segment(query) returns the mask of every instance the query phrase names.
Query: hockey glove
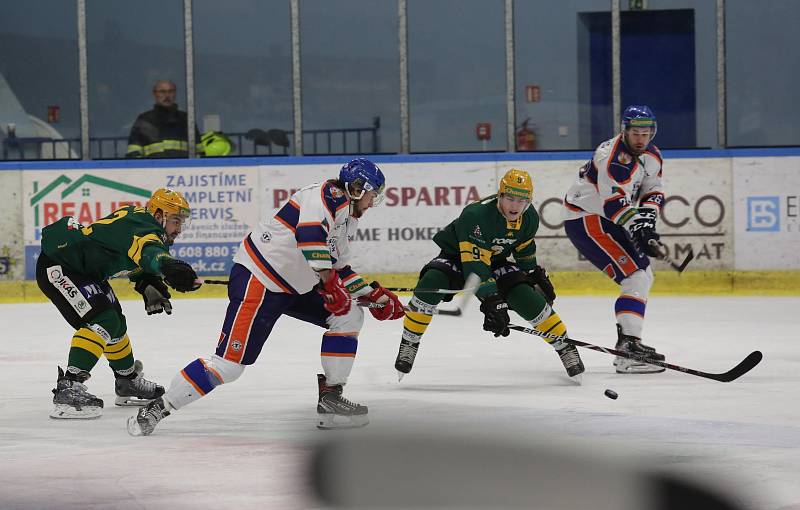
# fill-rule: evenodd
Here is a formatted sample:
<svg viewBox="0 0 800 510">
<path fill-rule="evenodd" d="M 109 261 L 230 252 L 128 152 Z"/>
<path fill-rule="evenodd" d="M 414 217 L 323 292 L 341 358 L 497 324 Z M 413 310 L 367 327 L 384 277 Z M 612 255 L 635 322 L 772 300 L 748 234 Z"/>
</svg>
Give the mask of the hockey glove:
<svg viewBox="0 0 800 510">
<path fill-rule="evenodd" d="M 330 277 L 327 282 L 320 282 L 317 288 L 318 293 L 323 297 L 323 305 L 326 310 L 336 316 L 341 316 L 347 314 L 350 309 L 352 303 L 350 293 L 347 291 L 335 270 L 332 270 Z"/>
<path fill-rule="evenodd" d="M 656 222 L 656 210 L 651 208 L 641 208 L 636 216 L 631 220 L 628 228 L 632 241 L 638 250 L 648 256 L 658 258 L 662 256 L 662 252 L 658 249 L 660 236 L 655 232 Z"/>
<path fill-rule="evenodd" d="M 549 278 L 549 275 L 543 267 L 537 265 L 535 268 L 528 273 L 532 282 L 545 298 L 548 303 L 552 304 L 556 298 L 556 294 L 553 286 Z"/>
<path fill-rule="evenodd" d="M 143 296 L 146 311 L 148 315 L 159 314 L 163 312 L 170 316 L 172 312 L 172 307 L 169 299 L 171 296 L 166 286 L 161 278 L 154 275 L 146 274 L 137 282 L 133 288 Z"/>
<path fill-rule="evenodd" d="M 373 289 L 369 294 L 359 298 L 359 301 L 370 303 L 382 304 L 382 307 L 370 307 L 369 310 L 374 317 L 379 321 L 388 320 L 395 320 L 403 317 L 405 314 L 403 305 L 395 294 L 381 286 L 378 282 L 375 281 L 370 284 Z"/>
<path fill-rule="evenodd" d="M 483 330 L 492 332 L 495 337 L 505 336 L 509 336 L 510 332 L 508 327 L 510 320 L 508 313 L 508 305 L 499 294 L 494 293 L 484 298 L 479 310 L 484 314 Z"/>
<path fill-rule="evenodd" d="M 188 292 L 196 290 L 201 286 L 196 273 L 190 265 L 183 261 L 170 258 L 165 258 L 161 265 L 161 271 L 167 284 L 174 289 L 180 292 Z"/>
</svg>

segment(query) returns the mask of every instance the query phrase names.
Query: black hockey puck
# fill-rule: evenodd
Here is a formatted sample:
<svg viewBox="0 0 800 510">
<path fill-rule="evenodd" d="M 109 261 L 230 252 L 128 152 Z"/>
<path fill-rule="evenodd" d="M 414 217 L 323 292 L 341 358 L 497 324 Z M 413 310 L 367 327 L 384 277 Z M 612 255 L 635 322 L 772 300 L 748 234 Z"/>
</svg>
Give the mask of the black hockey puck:
<svg viewBox="0 0 800 510">
<path fill-rule="evenodd" d="M 614 391 L 610 389 L 606 389 L 604 393 L 605 396 L 611 399 L 615 400 L 618 398 L 618 394 Z"/>
</svg>

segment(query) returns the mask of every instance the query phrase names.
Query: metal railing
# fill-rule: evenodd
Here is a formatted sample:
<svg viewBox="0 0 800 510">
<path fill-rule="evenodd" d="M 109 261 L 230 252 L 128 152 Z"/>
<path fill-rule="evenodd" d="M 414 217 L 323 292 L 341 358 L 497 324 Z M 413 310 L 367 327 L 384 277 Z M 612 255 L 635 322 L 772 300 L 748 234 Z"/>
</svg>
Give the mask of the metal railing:
<svg viewBox="0 0 800 510">
<path fill-rule="evenodd" d="M 303 130 L 304 152 L 309 155 L 340 154 L 372 154 L 380 152 L 380 117 L 374 117 L 372 127 Z M 81 159 L 81 144 L 79 138 L 63 139 L 55 139 L 44 137 L 8 137 L 2 141 L 2 160 L 40 160 Z M 279 145 L 253 135 L 254 129 L 245 133 L 224 133 L 234 143 L 230 156 L 286 156 L 290 154 L 288 145 Z M 128 142 L 127 137 L 89 137 L 91 159 L 125 159 Z M 291 142 L 291 136 L 288 136 L 287 144 Z M 285 134 L 290 135 L 290 130 Z"/>
</svg>

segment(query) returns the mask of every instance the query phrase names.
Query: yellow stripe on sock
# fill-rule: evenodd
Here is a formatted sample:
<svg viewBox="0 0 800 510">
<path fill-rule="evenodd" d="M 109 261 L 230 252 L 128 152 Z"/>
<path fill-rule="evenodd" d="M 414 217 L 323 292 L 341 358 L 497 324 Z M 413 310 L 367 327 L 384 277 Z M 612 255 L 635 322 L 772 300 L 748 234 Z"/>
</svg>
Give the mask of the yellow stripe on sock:
<svg viewBox="0 0 800 510">
<path fill-rule="evenodd" d="M 535 327 L 536 330 L 549 335 L 562 336 L 566 335 L 566 327 L 561 320 L 557 313 L 553 312 L 550 316 L 541 323 Z M 546 339 L 550 344 L 553 340 L 551 339 Z"/>
<path fill-rule="evenodd" d="M 420 335 L 425 332 L 432 319 L 432 316 L 417 312 L 412 312 L 407 312 L 403 322 L 404 328 L 413 333 Z"/>
<path fill-rule="evenodd" d="M 106 346 L 106 344 L 102 337 L 93 331 L 87 328 L 81 328 L 74 333 L 71 343 L 71 347 L 81 349 L 87 351 L 97 358 L 102 356 Z"/>
<path fill-rule="evenodd" d="M 121 341 L 116 344 L 106 347 L 105 354 L 106 358 L 110 361 L 115 361 L 123 358 L 129 355 L 132 351 L 128 335 L 126 334 Z"/>
</svg>

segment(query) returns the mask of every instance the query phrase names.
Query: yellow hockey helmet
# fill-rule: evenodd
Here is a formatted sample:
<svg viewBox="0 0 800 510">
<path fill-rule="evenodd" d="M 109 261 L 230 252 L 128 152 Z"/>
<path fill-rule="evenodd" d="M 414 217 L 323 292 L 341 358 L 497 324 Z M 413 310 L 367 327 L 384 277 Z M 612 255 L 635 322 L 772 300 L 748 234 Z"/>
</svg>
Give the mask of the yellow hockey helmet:
<svg viewBox="0 0 800 510">
<path fill-rule="evenodd" d="M 165 217 L 172 214 L 178 216 L 185 224 L 191 216 L 190 206 L 188 202 L 180 192 L 167 188 L 160 188 L 155 190 L 146 205 L 147 210 L 154 215 L 158 210 L 162 211 Z"/>
<path fill-rule="evenodd" d="M 526 171 L 512 168 L 507 172 L 500 181 L 498 195 L 506 195 L 531 201 L 533 193 L 533 185 L 531 177 Z"/>
</svg>

